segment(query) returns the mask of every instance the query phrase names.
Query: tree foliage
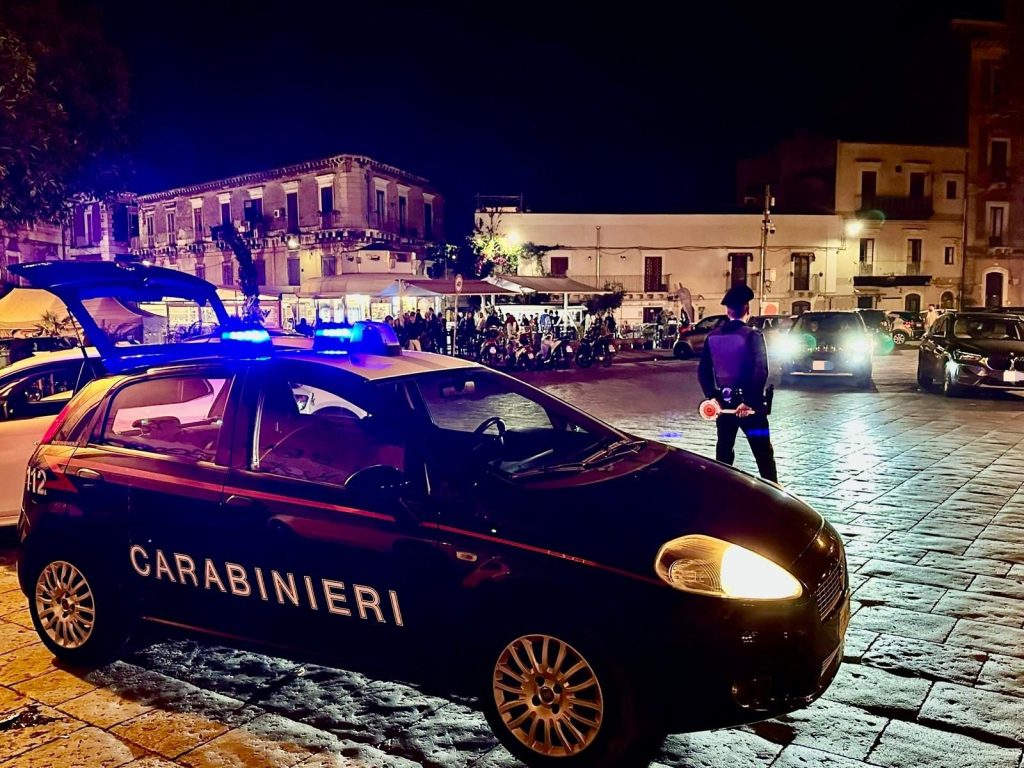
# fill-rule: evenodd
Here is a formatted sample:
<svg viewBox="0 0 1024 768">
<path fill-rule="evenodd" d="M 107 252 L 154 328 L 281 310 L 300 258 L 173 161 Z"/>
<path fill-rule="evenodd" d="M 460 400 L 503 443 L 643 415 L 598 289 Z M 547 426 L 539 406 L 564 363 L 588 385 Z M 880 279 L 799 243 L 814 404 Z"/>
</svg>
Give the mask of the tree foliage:
<svg viewBox="0 0 1024 768">
<path fill-rule="evenodd" d="M 15 224 L 36 220 L 57 221 L 67 218 L 69 203 L 79 198 L 103 198 L 122 188 L 127 175 L 123 159 L 125 144 L 125 122 L 128 111 L 128 73 L 121 54 L 106 41 L 94 9 L 83 6 L 65 6 L 56 0 L 4 0 L 0 5 L 0 223 Z"/>
</svg>

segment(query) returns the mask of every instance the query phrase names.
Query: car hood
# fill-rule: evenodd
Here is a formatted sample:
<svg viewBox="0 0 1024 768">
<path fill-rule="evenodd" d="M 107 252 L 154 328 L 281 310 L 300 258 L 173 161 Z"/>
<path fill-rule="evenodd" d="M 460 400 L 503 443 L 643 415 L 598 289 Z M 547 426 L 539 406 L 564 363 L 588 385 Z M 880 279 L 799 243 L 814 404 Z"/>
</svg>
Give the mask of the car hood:
<svg viewBox="0 0 1024 768">
<path fill-rule="evenodd" d="M 656 554 L 664 543 L 687 534 L 705 534 L 746 547 L 785 567 L 796 561 L 823 527 L 823 519 L 817 512 L 779 487 L 712 460 L 653 442 L 641 455 L 618 462 L 604 472 L 609 478 L 592 482 L 582 475 L 542 487 L 511 486 L 501 493 L 498 513 L 486 523 L 501 526 L 508 539 L 584 559 L 651 578 Z"/>
<path fill-rule="evenodd" d="M 953 348 L 963 352 L 986 355 L 993 354 L 1007 354 L 1011 353 L 1024 354 L 1024 341 L 1014 340 L 980 339 L 954 339 Z"/>
</svg>

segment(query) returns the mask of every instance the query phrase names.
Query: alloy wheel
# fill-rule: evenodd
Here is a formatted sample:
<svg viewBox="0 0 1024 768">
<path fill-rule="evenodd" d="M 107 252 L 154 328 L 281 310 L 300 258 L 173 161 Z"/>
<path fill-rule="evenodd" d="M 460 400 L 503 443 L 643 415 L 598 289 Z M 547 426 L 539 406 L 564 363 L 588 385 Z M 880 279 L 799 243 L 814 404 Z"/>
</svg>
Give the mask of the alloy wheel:
<svg viewBox="0 0 1024 768">
<path fill-rule="evenodd" d="M 508 644 L 500 654 L 493 670 L 492 687 L 498 714 L 506 727 L 521 743 L 535 753 L 550 757 L 564 757 L 577 754 L 591 745 L 599 734 L 604 718 L 604 702 L 600 684 L 593 668 L 584 656 L 568 643 L 550 635 L 534 634 L 520 637 Z"/>
<path fill-rule="evenodd" d="M 59 647 L 70 650 L 82 647 L 92 635 L 95 623 L 95 599 L 88 581 L 78 568 L 66 561 L 53 561 L 44 568 L 38 578 L 35 591 L 35 605 L 40 624 L 49 639 Z"/>
</svg>

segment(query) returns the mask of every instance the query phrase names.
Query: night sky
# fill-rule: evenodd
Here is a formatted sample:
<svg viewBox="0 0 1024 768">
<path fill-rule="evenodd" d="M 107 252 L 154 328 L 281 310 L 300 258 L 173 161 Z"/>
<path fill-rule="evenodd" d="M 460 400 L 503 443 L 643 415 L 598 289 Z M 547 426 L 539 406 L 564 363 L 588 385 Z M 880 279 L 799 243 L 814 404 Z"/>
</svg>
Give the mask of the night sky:
<svg viewBox="0 0 1024 768">
<path fill-rule="evenodd" d="M 447 198 L 449 236 L 471 227 L 473 194 L 524 194 L 532 211 L 723 211 L 733 203 L 734 162 L 801 128 L 850 139 L 962 144 L 965 134 L 965 46 L 949 28 L 952 17 L 1001 18 L 1001 4 L 994 0 L 866 3 L 842 6 L 823 2 L 677 4 L 672 17 L 644 3 L 621 3 L 617 14 L 603 14 L 596 4 L 477 3 L 470 14 L 427 3 L 333 3 L 329 10 L 298 2 L 219 3 L 178 0 L 157 13 L 137 3 L 99 1 L 101 17 L 112 42 L 125 52 L 132 75 L 134 190 L 147 192 L 338 153 L 364 153 L 430 178 Z"/>
</svg>

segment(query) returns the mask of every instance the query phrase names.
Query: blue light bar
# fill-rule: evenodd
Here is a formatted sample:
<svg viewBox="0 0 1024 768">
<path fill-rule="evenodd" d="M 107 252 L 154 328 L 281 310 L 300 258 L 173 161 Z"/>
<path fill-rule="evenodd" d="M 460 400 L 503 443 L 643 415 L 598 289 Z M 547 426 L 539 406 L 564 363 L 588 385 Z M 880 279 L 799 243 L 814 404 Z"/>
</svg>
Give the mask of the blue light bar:
<svg viewBox="0 0 1024 768">
<path fill-rule="evenodd" d="M 358 321 L 353 326 L 343 325 L 320 325 L 314 332 L 314 351 L 326 354 L 367 354 L 391 356 L 401 354 L 400 345 L 393 328 L 386 323 L 371 321 Z"/>
<path fill-rule="evenodd" d="M 324 327 L 316 329 L 313 336 L 317 337 L 326 338 L 349 339 L 352 335 L 352 328 L 348 327 Z"/>
<path fill-rule="evenodd" d="M 232 342 L 241 342 L 257 344 L 263 344 L 268 343 L 272 340 L 269 334 L 264 328 L 256 329 L 233 330 L 222 333 L 221 340 Z"/>
</svg>

